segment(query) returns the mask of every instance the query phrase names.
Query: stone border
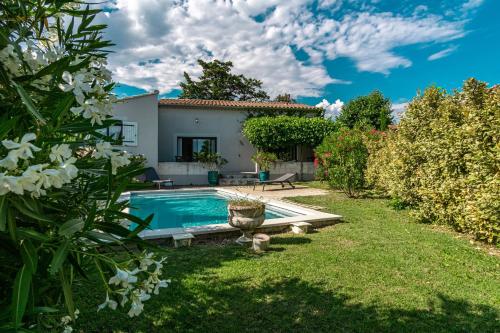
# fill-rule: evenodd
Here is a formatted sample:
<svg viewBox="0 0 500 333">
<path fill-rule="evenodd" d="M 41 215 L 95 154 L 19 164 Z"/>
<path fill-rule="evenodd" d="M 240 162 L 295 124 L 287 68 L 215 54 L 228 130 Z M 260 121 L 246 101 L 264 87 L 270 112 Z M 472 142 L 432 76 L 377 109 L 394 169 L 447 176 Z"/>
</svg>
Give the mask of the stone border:
<svg viewBox="0 0 500 333">
<path fill-rule="evenodd" d="M 301 222 L 306 222 L 310 223 L 315 227 L 323 226 L 333 224 L 339 222 L 343 216 L 322 212 L 274 199 L 267 199 L 251 194 L 244 194 L 240 192 L 224 188 L 217 188 L 203 187 L 201 188 L 192 188 L 169 190 L 152 190 L 126 192 L 121 195 L 120 200 L 128 200 L 131 193 L 150 194 L 159 194 L 177 192 L 197 192 L 204 191 L 216 192 L 226 197 L 241 197 L 255 200 L 259 200 L 270 206 L 283 210 L 290 211 L 300 215 L 294 216 L 267 220 L 255 231 L 260 232 L 278 230 L 282 231 L 288 228 L 292 223 Z M 233 233 L 240 230 L 227 224 L 217 224 L 184 228 L 180 227 L 176 228 L 167 228 L 151 230 L 145 230 L 138 235 L 144 239 L 158 239 L 171 238 L 174 234 L 185 233 L 190 233 L 194 235 L 203 235 L 225 233 Z"/>
</svg>

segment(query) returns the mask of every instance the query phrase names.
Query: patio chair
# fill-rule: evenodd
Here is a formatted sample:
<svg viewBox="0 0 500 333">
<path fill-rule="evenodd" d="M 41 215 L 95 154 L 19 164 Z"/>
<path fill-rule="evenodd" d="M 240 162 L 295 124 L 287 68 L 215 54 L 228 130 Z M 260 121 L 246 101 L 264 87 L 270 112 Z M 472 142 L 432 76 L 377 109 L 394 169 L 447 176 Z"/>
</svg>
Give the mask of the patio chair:
<svg viewBox="0 0 500 333">
<path fill-rule="evenodd" d="M 171 187 L 175 186 L 174 185 L 174 181 L 171 179 L 160 179 L 156 171 L 153 167 L 150 167 L 145 170 L 144 174 L 145 176 L 145 180 L 148 181 L 152 182 L 160 189 L 162 184 L 170 184 Z"/>
<path fill-rule="evenodd" d="M 261 185 L 263 186 L 262 191 L 264 191 L 265 187 L 265 185 L 280 184 L 281 184 L 282 188 L 286 187 L 285 186 L 285 183 L 289 184 L 292 188 L 296 187 L 292 184 L 291 179 L 296 176 L 295 175 L 294 173 L 288 173 L 286 174 L 273 180 L 262 181 L 258 180 L 254 181 L 253 191 L 254 190 L 255 190 L 256 185 Z"/>
</svg>

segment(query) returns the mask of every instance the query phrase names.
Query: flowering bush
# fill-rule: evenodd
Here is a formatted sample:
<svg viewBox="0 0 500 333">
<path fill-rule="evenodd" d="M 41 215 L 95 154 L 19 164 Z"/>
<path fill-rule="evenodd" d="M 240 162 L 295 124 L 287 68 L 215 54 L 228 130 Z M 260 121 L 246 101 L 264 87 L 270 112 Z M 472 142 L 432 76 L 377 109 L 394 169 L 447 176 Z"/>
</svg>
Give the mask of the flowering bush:
<svg viewBox="0 0 500 333">
<path fill-rule="evenodd" d="M 370 147 L 371 152 L 368 164 L 367 176 L 370 183 L 386 191 L 393 197 L 408 205 L 414 207 L 418 217 L 423 220 L 452 225 L 458 230 L 472 233 L 479 239 L 492 243 L 498 243 L 500 232 L 500 169 L 500 147 L 499 143 L 500 129 L 500 87 L 487 88 L 486 84 L 470 78 L 465 82 L 462 90 L 449 94 L 439 88 L 429 88 L 409 104 L 407 111 L 396 131 L 390 134 L 376 145 Z"/>
<path fill-rule="evenodd" d="M 350 197 L 356 197 L 365 186 L 365 172 L 368 153 L 367 149 L 364 143 L 364 134 L 359 130 L 342 129 L 325 138 L 321 145 L 319 145 L 315 151 L 324 176 L 329 183 L 331 187 L 340 189 Z"/>
<path fill-rule="evenodd" d="M 92 24 L 97 11 L 64 1 L 18 1 L 8 0 L 0 2 L 0 280 L 0 332 L 37 329 L 39 324 L 56 325 L 50 319 L 59 316 L 61 325 L 67 332 L 71 330 L 70 324 L 78 313 L 72 297 L 72 284 L 76 275 L 88 277 L 92 271 L 97 271 L 108 291 L 105 303 L 99 307 L 116 308 L 117 299 L 122 306 L 130 306 L 129 316 L 139 315 L 143 308 L 142 302 L 168 283 L 160 277 L 164 259 L 156 259 L 146 252 L 136 253 L 130 251 L 126 262 L 116 262 L 112 254 L 117 248 L 128 249 L 129 245 L 148 246 L 136 235 L 147 227 L 152 217 L 143 220 L 123 212 L 129 203 L 118 199 L 132 178 L 144 172 L 139 159 L 130 159 L 127 153 L 114 149 L 112 138 L 102 135 L 99 130 L 117 122 L 112 119 L 112 105 L 114 98 L 110 93 L 113 86 L 110 73 L 106 68 L 106 48 L 112 44 L 102 39 L 101 33 L 105 26 Z M 132 231 L 120 224 L 121 220 L 130 220 L 139 226 Z M 64 300 L 68 316 L 53 314 L 61 309 L 59 300 Z"/>
</svg>

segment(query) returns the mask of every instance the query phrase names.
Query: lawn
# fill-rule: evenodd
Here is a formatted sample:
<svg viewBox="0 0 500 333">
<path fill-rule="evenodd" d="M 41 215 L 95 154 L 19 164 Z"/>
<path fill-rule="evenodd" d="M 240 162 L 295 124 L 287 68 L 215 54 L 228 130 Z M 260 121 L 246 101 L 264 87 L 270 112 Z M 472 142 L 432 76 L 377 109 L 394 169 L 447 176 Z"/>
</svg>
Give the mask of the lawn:
<svg viewBox="0 0 500 333">
<path fill-rule="evenodd" d="M 87 282 L 78 282 L 76 290 L 81 314 L 74 329 L 89 332 L 370 332 L 500 332 L 500 259 L 451 232 L 437 230 L 432 226 L 414 223 L 407 212 L 395 211 L 387 206 L 387 201 L 378 199 L 348 199 L 336 192 L 325 196 L 293 198 L 299 202 L 326 207 L 327 211 L 343 215 L 345 222 L 302 236 L 288 234 L 274 235 L 272 239 L 272 251 L 257 256 L 235 245 L 198 245 L 188 249 L 168 250 L 168 262 L 165 271 L 172 280 L 171 286 L 146 303 L 144 315 L 135 319 L 128 318 L 125 312 L 106 310 L 96 313 L 96 306 L 103 301 L 104 291 Z"/>
</svg>

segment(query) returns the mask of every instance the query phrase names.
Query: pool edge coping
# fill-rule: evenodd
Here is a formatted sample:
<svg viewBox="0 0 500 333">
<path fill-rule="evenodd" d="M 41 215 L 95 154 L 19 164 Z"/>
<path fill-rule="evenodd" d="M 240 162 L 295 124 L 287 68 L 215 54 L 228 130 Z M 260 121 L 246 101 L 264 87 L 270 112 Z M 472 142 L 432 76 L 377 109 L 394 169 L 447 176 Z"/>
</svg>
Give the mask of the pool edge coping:
<svg viewBox="0 0 500 333">
<path fill-rule="evenodd" d="M 276 227 L 283 227 L 295 222 L 307 222 L 313 225 L 326 222 L 330 222 L 334 223 L 341 220 L 342 216 L 334 214 L 326 213 L 276 199 L 264 198 L 257 195 L 245 193 L 225 188 L 203 187 L 198 188 L 186 188 L 162 190 L 144 190 L 123 192 L 120 197 L 120 201 L 129 199 L 131 194 L 135 193 L 144 194 L 156 194 L 177 192 L 198 191 L 212 191 L 232 196 L 245 197 L 254 200 L 259 200 L 271 206 L 301 214 L 297 216 L 278 218 L 265 221 L 257 230 Z M 167 228 L 142 231 L 139 235 L 142 239 L 149 240 L 155 239 L 170 238 L 175 234 L 180 233 L 190 233 L 194 235 L 200 235 L 238 231 L 239 229 L 233 227 L 227 224 L 215 224 L 202 226 Z M 127 207 L 126 212 L 129 212 Z"/>
</svg>

